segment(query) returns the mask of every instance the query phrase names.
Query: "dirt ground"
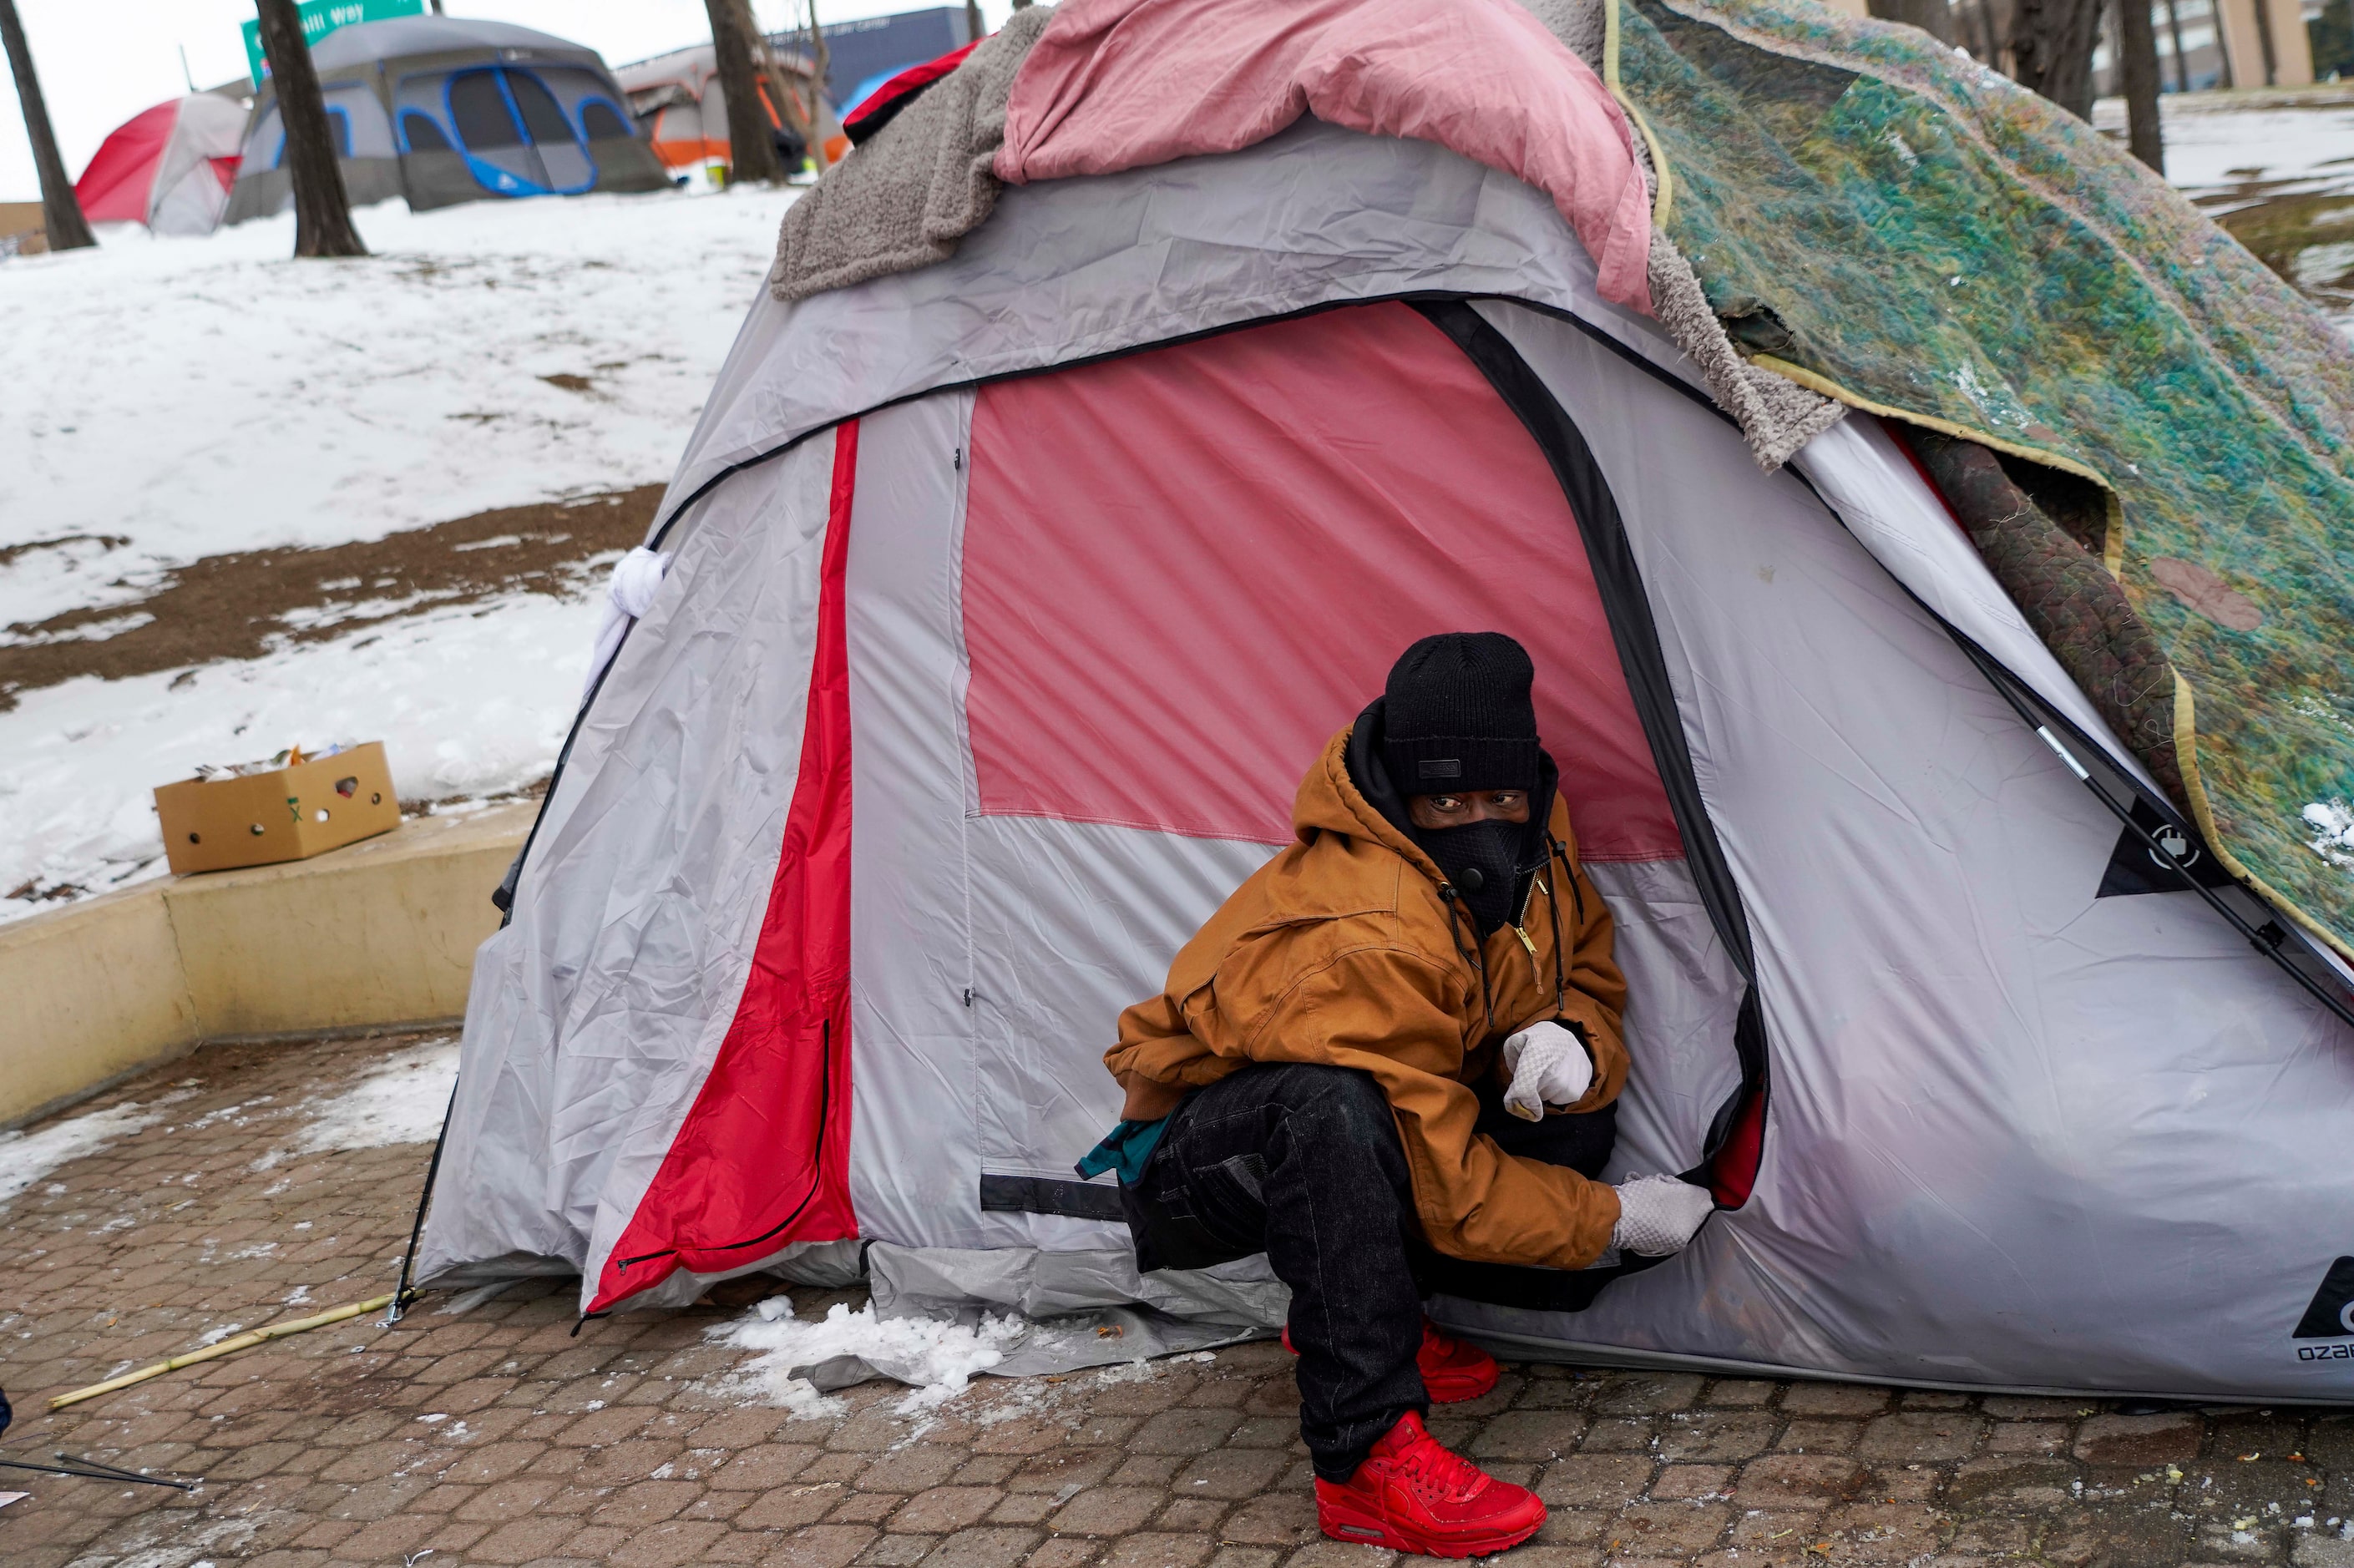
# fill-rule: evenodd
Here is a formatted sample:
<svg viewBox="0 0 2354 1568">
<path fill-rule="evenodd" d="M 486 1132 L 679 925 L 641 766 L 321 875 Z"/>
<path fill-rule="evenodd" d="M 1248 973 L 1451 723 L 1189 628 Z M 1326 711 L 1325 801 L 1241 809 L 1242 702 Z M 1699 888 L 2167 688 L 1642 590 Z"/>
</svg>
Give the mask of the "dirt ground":
<svg viewBox="0 0 2354 1568">
<path fill-rule="evenodd" d="M 317 548 L 277 548 L 212 556 L 164 572 L 140 599 L 74 609 L 44 620 L 10 626 L 0 646 L 0 712 L 14 705 L 16 694 L 86 675 L 115 679 L 218 661 L 258 657 L 274 646 L 337 638 L 404 616 L 526 592 L 562 596 L 580 591 L 588 562 L 642 542 L 664 487 L 658 484 L 481 514 L 370 541 Z M 126 541 L 77 534 L 0 548 L 0 570 L 37 550 L 85 546 L 120 548 Z M 135 617 L 144 621 L 102 637 L 88 630 Z"/>
<path fill-rule="evenodd" d="M 886 1383 L 849 1391 L 843 1414 L 803 1420 L 727 1392 L 721 1380 L 748 1355 L 705 1339 L 765 1285 L 735 1284 L 735 1307 L 620 1315 L 575 1329 L 571 1284 L 520 1289 L 461 1313 L 437 1296 L 391 1329 L 372 1315 L 196 1366 L 51 1415 L 46 1396 L 189 1349 L 224 1328 L 295 1317 L 389 1290 L 429 1150 L 423 1144 L 307 1155 L 289 1152 L 300 1108 L 412 1040 L 208 1048 L 76 1112 L 178 1096 L 164 1122 L 49 1173 L 0 1211 L 0 1379 L 17 1406 L 8 1457 L 71 1455 L 204 1479 L 193 1493 L 0 1471 L 30 1497 L 0 1510 L 0 1561 L 12 1568 L 286 1568 L 733 1563 L 1063 1568 L 1382 1568 L 1391 1555 L 1317 1536 L 1288 1356 L 1267 1342 L 1219 1351 L 1214 1359 L 1023 1382 L 986 1379 L 928 1415 L 896 1412 L 907 1391 Z M 2327 1522 L 2354 1510 L 2354 1418 L 2334 1413 L 2249 1409 L 2122 1414 L 2098 1404 L 1512 1365 L 1493 1394 L 1437 1413 L 1433 1428 L 1507 1478 L 1536 1486 L 1553 1510 L 1541 1537 L 1505 1559 L 1521 1568 L 1691 1563 L 1967 1568 L 2001 1560 L 2094 1565 L 2259 1564 L 2354 1568 L 2354 1545 Z M 801 1317 L 862 1296 L 794 1291 Z"/>
</svg>

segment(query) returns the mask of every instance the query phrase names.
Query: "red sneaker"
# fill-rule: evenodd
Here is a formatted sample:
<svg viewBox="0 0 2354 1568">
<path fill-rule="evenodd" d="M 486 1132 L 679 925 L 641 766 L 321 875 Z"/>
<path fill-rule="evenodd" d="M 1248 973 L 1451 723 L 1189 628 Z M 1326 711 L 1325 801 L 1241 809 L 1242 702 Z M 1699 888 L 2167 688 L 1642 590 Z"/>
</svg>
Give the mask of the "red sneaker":
<svg viewBox="0 0 2354 1568">
<path fill-rule="evenodd" d="M 1532 1491 L 1492 1478 L 1431 1438 L 1416 1414 L 1408 1413 L 1378 1443 L 1346 1484 L 1315 1480 L 1319 1526 L 1324 1534 L 1336 1540 L 1450 1559 L 1499 1553 L 1527 1540 L 1543 1525 L 1548 1510 Z"/>
<path fill-rule="evenodd" d="M 1479 1398 L 1493 1389 L 1499 1378 L 1498 1363 L 1485 1351 L 1444 1334 L 1426 1319 L 1423 1324 L 1423 1339 L 1416 1359 L 1428 1395 L 1434 1404 L 1459 1403 Z M 1297 1355 L 1287 1326 L 1282 1336 L 1283 1347 Z"/>
</svg>

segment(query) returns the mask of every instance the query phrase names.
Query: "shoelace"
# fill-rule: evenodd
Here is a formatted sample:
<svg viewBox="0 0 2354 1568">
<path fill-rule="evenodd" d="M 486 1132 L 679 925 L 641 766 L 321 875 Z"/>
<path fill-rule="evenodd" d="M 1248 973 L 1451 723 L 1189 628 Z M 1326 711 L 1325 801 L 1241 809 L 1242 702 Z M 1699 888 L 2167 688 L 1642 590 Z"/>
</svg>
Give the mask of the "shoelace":
<svg viewBox="0 0 2354 1568">
<path fill-rule="evenodd" d="M 1396 1456 L 1397 1475 L 1427 1499 L 1468 1499 L 1485 1485 L 1489 1478 L 1475 1466 L 1451 1451 L 1426 1432 L 1406 1450 Z"/>
</svg>

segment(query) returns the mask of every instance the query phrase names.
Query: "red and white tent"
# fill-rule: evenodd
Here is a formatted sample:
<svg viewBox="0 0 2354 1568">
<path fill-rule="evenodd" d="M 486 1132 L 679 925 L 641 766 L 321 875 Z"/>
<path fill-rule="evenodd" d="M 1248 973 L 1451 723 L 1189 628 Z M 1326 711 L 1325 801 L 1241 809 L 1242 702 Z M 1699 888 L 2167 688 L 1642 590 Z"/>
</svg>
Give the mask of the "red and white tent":
<svg viewBox="0 0 2354 1568">
<path fill-rule="evenodd" d="M 1964 1387 L 2346 1402 L 2354 1363 L 2295 1335 L 2354 1330 L 2346 1026 L 2193 894 L 2150 885 L 2112 809 L 2157 790 L 2010 599 L 1896 432 L 1868 411 L 1810 425 L 1767 472 L 1740 423 L 1761 401 L 1681 261 L 1653 249 L 1637 136 L 1590 63 L 1507 1 L 1064 2 L 1025 9 L 795 209 L 844 214 L 841 233 L 789 227 L 779 289 L 805 253 L 835 281 L 756 302 L 686 451 L 608 652 L 508 891 L 511 920 L 481 948 L 417 1277 L 429 1287 L 577 1275 L 582 1312 L 683 1305 L 731 1274 L 872 1278 L 878 1312 L 983 1307 L 1044 1319 L 1144 1305 L 1160 1323 L 1272 1329 L 1286 1307 L 1262 1260 L 1139 1276 L 1116 1188 L 1072 1169 L 1121 1110 L 1100 1058 L 1123 1005 L 1160 990 L 1176 948 L 1291 835 L 1295 784 L 1416 637 L 1467 627 L 1511 632 L 1535 658 L 1538 717 L 1627 978 L 1630 1073 L 1608 1176 L 1704 1170 L 1722 1205 L 1683 1254 L 1639 1273 L 1617 1262 L 1431 1305 L 1439 1321 L 1531 1356 Z M 1023 47 L 993 164 L 1005 187 L 959 243 L 906 241 L 969 191 L 980 92 Z M 1530 0 L 1603 58 L 1599 13 Z"/>
<path fill-rule="evenodd" d="M 92 222 L 137 222 L 159 235 L 189 236 L 209 234 L 217 227 L 239 164 L 239 144 L 247 120 L 246 109 L 230 100 L 209 93 L 189 95 L 146 110 L 109 134 L 78 181 L 75 190 L 86 217 Z"/>
</svg>

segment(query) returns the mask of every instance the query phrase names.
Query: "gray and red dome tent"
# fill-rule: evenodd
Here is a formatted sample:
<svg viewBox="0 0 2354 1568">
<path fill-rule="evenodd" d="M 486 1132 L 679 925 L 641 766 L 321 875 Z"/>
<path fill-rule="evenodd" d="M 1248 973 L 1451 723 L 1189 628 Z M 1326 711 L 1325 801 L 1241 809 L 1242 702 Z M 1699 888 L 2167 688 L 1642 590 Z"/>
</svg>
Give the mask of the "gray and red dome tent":
<svg viewBox="0 0 2354 1568">
<path fill-rule="evenodd" d="M 1526 1355 L 1961 1386 L 2345 1401 L 2354 1394 L 2354 1192 L 2338 1156 L 2354 1090 L 2343 876 L 2327 817 L 2354 787 L 2346 747 L 2313 741 L 2280 827 L 2261 810 L 2262 733 L 2303 709 L 2230 673 L 2239 635 L 2292 671 L 2314 618 L 2344 617 L 2347 535 L 2298 531 L 2346 495 L 2354 355 L 2240 250 L 2081 125 L 1912 33 L 1797 5 L 1406 5 L 1385 0 L 1074 0 L 1028 11 L 904 108 L 788 217 L 777 270 L 720 376 L 649 542 L 668 570 L 592 688 L 476 977 L 418 1277 L 429 1285 L 578 1272 L 583 1312 L 683 1304 L 726 1275 L 868 1270 L 885 1309 L 1148 1310 L 1173 1337 L 1263 1329 L 1284 1309 L 1262 1266 L 1137 1277 L 1113 1190 L 1070 1169 L 1118 1114 L 1099 1058 L 1121 1006 L 1157 989 L 1176 947 L 1288 834 L 1295 782 L 1411 639 L 1442 628 L 1500 628 L 1535 655 L 1541 722 L 1628 976 L 1632 1074 L 1612 1173 L 1691 1171 L 1722 1202 L 1689 1251 L 1655 1267 L 1528 1272 L 1509 1300 L 1437 1303 L 1441 1319 Z M 2200 463 L 2117 443 L 2223 412 L 2282 479 L 2198 543 Z M 2073 268 L 2070 287 L 2029 310 L 1972 282 Z M 2114 374 L 2075 353 L 2071 300 L 2101 302 Z M 2145 724 L 2160 678 L 2176 720 Z"/>
</svg>

